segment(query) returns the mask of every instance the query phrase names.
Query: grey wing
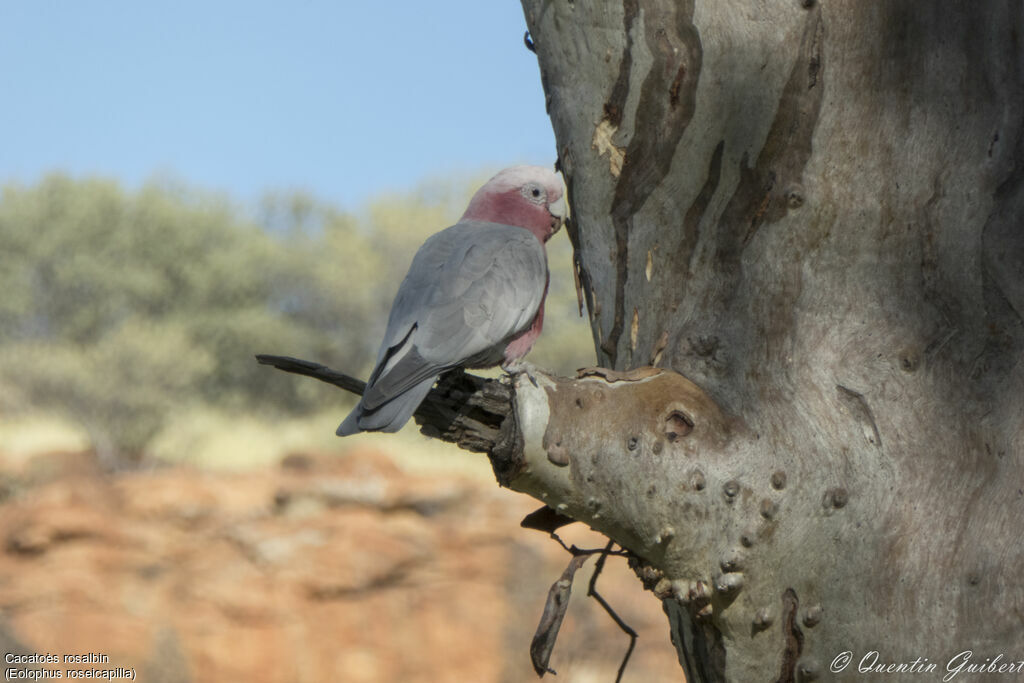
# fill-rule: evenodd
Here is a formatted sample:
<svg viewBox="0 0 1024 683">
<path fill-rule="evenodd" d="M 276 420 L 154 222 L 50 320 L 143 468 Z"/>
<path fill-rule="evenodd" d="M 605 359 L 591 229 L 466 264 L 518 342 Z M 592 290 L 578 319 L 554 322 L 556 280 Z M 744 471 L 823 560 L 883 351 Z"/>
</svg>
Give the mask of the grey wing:
<svg viewBox="0 0 1024 683">
<path fill-rule="evenodd" d="M 530 232 L 518 227 L 473 221 L 460 223 L 432 236 L 418 252 L 396 296 L 377 364 L 362 402 L 365 408 L 371 410 L 446 370 L 471 361 L 497 363 L 507 341 L 530 326 L 543 300 L 547 282 L 547 265 L 544 247 Z"/>
</svg>

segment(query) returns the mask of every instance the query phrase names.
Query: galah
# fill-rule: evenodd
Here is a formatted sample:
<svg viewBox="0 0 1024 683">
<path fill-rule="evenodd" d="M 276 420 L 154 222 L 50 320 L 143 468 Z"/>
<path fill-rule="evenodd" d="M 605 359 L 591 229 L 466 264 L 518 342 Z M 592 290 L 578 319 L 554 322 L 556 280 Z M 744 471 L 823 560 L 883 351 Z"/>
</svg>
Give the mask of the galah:
<svg viewBox="0 0 1024 683">
<path fill-rule="evenodd" d="M 537 166 L 513 166 L 498 173 L 476 192 L 459 222 L 431 236 L 418 250 L 393 302 L 377 361 L 361 400 L 335 432 L 341 437 L 364 431 L 396 432 L 408 421 L 441 373 L 455 368 L 510 367 L 529 352 L 541 331 L 548 278 L 545 244 L 561 225 L 566 213 L 561 180 L 553 171 Z"/>
</svg>

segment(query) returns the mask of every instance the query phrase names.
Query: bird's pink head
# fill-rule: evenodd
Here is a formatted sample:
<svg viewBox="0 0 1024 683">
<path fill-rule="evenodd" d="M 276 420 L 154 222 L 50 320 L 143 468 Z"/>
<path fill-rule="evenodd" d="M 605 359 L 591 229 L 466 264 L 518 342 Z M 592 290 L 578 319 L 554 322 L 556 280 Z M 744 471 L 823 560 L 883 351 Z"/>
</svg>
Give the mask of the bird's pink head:
<svg viewBox="0 0 1024 683">
<path fill-rule="evenodd" d="M 503 169 L 476 192 L 463 216 L 462 220 L 479 220 L 521 227 L 530 231 L 543 243 L 560 228 L 566 213 L 561 180 L 558 174 L 544 167 L 521 165 Z"/>
</svg>

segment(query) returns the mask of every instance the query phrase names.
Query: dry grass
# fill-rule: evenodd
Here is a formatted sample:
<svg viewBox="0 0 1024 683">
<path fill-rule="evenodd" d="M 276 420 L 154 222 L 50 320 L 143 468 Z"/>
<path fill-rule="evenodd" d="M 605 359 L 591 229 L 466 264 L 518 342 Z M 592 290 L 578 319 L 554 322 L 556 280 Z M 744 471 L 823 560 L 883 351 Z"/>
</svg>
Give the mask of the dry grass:
<svg viewBox="0 0 1024 683">
<path fill-rule="evenodd" d="M 463 451 L 451 445 L 423 437 L 412 424 L 396 434 L 362 434 L 341 439 L 333 433 L 343 416 L 343 410 L 336 410 L 302 418 L 283 418 L 273 421 L 196 409 L 176 415 L 151 445 L 151 455 L 158 461 L 188 465 L 199 469 L 242 471 L 273 464 L 290 453 L 302 452 L 335 453 L 341 456 L 351 450 L 377 450 L 386 454 L 404 470 L 412 472 L 451 472 L 488 479 L 493 477 L 485 457 Z M 35 415 L 0 420 L 0 458 L 9 469 L 18 469 L 35 455 L 51 452 L 85 450 L 88 446 L 87 434 L 69 422 L 52 416 Z"/>
</svg>

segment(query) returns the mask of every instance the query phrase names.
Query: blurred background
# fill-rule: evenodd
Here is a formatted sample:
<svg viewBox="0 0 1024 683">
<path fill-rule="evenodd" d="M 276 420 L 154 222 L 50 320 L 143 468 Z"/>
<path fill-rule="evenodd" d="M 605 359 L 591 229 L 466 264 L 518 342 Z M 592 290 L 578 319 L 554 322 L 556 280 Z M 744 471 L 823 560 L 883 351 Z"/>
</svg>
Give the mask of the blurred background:
<svg viewBox="0 0 1024 683">
<path fill-rule="evenodd" d="M 0 4 L 0 92 L 0 429 L 0 643 L 6 653 L 103 654 L 101 668 L 132 667 L 143 681 L 516 681 L 533 679 L 527 649 L 549 587 L 569 557 L 543 534 L 518 529 L 518 520 L 538 504 L 496 486 L 485 458 L 426 439 L 411 426 L 396 435 L 333 436 L 355 399 L 332 387 L 255 364 L 256 352 L 298 356 L 365 378 L 372 364 L 396 287 L 424 237 L 456 221 L 474 190 L 496 170 L 514 163 L 553 164 L 555 153 L 535 59 L 523 44 L 524 23 L 518 2 L 483 3 L 458 0 L 444 3 L 220 2 L 41 2 Z M 548 246 L 552 277 L 543 334 L 529 360 L 564 374 L 594 363 L 593 341 L 577 307 L 567 238 L 559 234 Z M 551 664 L 565 681 L 611 680 L 629 639 L 584 595 L 587 567 Z M 620 560 L 611 560 L 601 582 L 620 614 L 644 635 L 625 680 L 679 677 L 660 609 Z M 571 528 L 566 535 L 580 544 L 603 545 L 593 533 Z"/>
</svg>

